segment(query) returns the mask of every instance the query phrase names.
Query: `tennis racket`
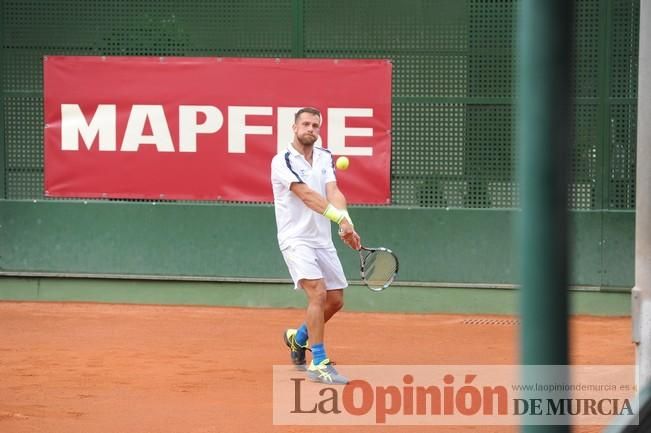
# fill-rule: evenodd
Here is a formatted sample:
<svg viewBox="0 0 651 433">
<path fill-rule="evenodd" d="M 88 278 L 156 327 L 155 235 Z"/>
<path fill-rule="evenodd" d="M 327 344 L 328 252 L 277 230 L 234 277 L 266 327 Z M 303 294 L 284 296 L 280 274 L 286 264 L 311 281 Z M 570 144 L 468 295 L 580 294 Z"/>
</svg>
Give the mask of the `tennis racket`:
<svg viewBox="0 0 651 433">
<path fill-rule="evenodd" d="M 397 256 L 389 249 L 381 247 L 377 248 L 368 248 L 363 246 L 359 249 L 360 261 L 360 272 L 362 280 L 370 290 L 378 292 L 388 288 L 394 280 L 397 275 L 399 268 L 399 262 Z"/>
</svg>

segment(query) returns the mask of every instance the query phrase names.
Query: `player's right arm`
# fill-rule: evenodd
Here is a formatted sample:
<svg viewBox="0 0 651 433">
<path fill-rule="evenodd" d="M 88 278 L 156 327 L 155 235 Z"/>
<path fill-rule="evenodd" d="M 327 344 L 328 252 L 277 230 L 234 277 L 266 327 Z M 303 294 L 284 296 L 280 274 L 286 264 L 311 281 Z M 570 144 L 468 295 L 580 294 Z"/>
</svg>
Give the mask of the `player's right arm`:
<svg viewBox="0 0 651 433">
<path fill-rule="evenodd" d="M 290 186 L 290 190 L 301 199 L 306 206 L 314 211 L 319 213 L 331 219 L 327 213 L 328 207 L 333 207 L 337 213 L 342 212 L 344 216 L 338 223 L 342 228 L 346 229 L 350 228 L 352 231 L 352 225 L 348 219 L 347 213 L 343 210 L 335 207 L 333 203 L 331 203 L 322 195 L 308 186 L 306 183 L 294 182 Z"/>
<path fill-rule="evenodd" d="M 285 159 L 278 155 L 273 159 L 271 168 L 272 174 L 272 183 L 276 182 L 283 185 L 299 198 L 308 208 L 332 220 L 345 227 L 351 223 L 346 219 L 344 210 L 338 209 L 332 204 L 322 195 L 307 185 L 300 177 L 288 164 Z"/>
<path fill-rule="evenodd" d="M 293 182 L 290 187 L 290 190 L 299 197 L 308 208 L 323 215 L 328 207 L 331 203 L 319 193 L 315 191 L 307 185 L 303 183 Z M 348 219 L 348 214 L 346 213 L 344 217 L 339 223 L 339 233 L 342 240 L 350 247 L 355 250 L 359 250 L 361 243 L 359 235 L 355 231 L 352 224 Z"/>
<path fill-rule="evenodd" d="M 304 183 L 292 182 L 289 189 L 309 208 L 318 213 L 323 214 L 329 205 L 328 201 L 320 194 Z"/>
</svg>

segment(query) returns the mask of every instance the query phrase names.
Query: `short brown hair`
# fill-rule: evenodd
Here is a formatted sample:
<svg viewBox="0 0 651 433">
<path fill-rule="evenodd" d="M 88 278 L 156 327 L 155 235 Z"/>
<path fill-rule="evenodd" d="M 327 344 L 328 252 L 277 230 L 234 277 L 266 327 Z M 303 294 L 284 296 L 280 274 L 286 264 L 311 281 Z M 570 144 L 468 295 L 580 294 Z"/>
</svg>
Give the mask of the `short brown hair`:
<svg viewBox="0 0 651 433">
<path fill-rule="evenodd" d="M 321 119 L 321 113 L 318 109 L 311 107 L 306 107 L 302 108 L 296 112 L 294 118 L 294 122 L 296 123 L 301 114 L 306 113 L 312 114 L 317 116 Z"/>
</svg>

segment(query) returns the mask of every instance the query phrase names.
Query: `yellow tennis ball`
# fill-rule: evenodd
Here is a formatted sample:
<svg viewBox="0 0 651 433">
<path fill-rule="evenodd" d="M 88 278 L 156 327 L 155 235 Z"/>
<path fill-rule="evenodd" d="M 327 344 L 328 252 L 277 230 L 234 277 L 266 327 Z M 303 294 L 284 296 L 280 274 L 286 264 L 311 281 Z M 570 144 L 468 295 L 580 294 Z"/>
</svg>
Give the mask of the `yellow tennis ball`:
<svg viewBox="0 0 651 433">
<path fill-rule="evenodd" d="M 336 160 L 336 164 L 337 169 L 344 170 L 346 170 L 349 166 L 349 159 L 345 156 L 341 156 Z"/>
</svg>

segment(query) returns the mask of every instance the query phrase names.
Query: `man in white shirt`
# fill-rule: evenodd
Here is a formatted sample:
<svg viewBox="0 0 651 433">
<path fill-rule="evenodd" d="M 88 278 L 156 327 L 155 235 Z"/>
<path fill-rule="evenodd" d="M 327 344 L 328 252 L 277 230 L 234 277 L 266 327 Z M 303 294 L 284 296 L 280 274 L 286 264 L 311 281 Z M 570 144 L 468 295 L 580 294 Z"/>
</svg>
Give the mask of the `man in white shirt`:
<svg viewBox="0 0 651 433">
<path fill-rule="evenodd" d="M 284 334 L 284 341 L 290 350 L 292 362 L 299 370 L 307 370 L 308 377 L 312 380 L 330 384 L 344 384 L 349 381 L 339 374 L 329 361 L 323 344 L 325 323 L 343 307 L 343 289 L 348 285 L 331 236 L 330 220 L 339 224 L 339 236 L 350 247 L 358 251 L 362 244 L 346 209 L 346 199 L 337 186 L 331 152 L 314 145 L 320 135 L 321 115 L 317 109 L 307 107 L 296 112 L 293 126 L 294 138 L 287 150 L 276 155 L 271 162 L 271 173 L 279 246 L 297 289 L 302 287 L 307 297 L 306 321 L 297 329 L 287 329 Z M 311 350 L 314 358 L 306 368 L 305 350 Z"/>
</svg>

